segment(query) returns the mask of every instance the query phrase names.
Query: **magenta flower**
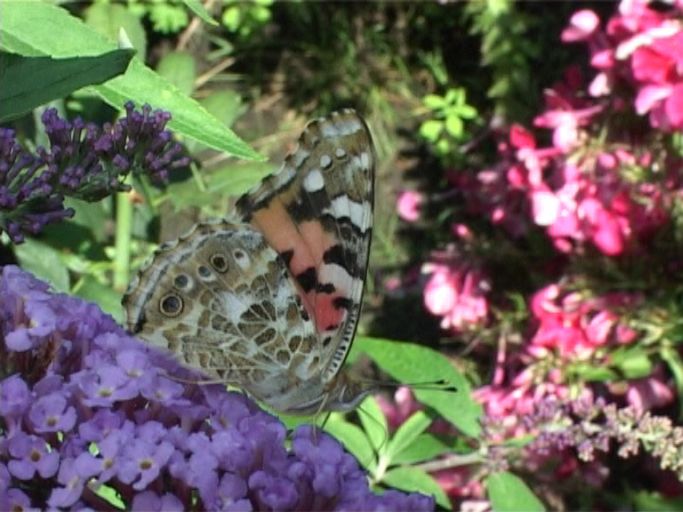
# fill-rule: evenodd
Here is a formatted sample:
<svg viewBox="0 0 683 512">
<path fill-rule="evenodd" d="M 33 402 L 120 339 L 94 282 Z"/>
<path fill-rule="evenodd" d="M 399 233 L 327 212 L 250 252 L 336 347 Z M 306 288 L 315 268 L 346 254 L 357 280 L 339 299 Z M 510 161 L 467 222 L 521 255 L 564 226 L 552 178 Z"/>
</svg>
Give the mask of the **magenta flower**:
<svg viewBox="0 0 683 512">
<path fill-rule="evenodd" d="M 588 125 L 596 115 L 602 111 L 603 107 L 599 105 L 595 105 L 579 108 L 563 97 L 555 90 L 551 89 L 545 93 L 547 108 L 545 112 L 534 119 L 535 126 L 553 129 L 553 146 L 563 152 L 569 152 L 580 143 L 580 127 Z"/>
<path fill-rule="evenodd" d="M 565 293 L 560 286 L 552 284 L 536 292 L 531 300 L 531 311 L 538 325 L 530 341 L 529 351 L 537 357 L 541 357 L 549 351 L 555 352 L 561 357 L 567 359 L 587 359 L 593 356 L 596 349 L 610 343 L 619 344 L 632 342 L 635 337 L 626 333 L 628 327 L 622 324 L 616 311 L 626 306 L 632 306 L 639 300 L 636 296 L 624 293 L 619 293 L 588 299 L 577 292 Z"/>
<path fill-rule="evenodd" d="M 659 11 L 652 8 L 651 3 L 643 0 L 629 0 L 620 2 L 618 14 L 609 19 L 604 33 L 599 30 L 599 21 L 592 11 L 582 10 L 574 14 L 562 37 L 564 42 L 587 42 L 591 55 L 591 63 L 598 71 L 589 88 L 592 96 L 605 98 L 609 104 L 610 93 L 620 86 L 633 91 L 635 111 L 640 115 L 648 115 L 650 123 L 653 127 L 669 131 L 680 129 L 683 125 L 683 24 L 680 20 L 683 13 L 683 5 L 676 4 L 666 11 Z M 619 110 L 618 100 L 621 95 L 611 95 L 615 98 L 609 108 Z"/>
<path fill-rule="evenodd" d="M 400 218 L 407 222 L 415 222 L 420 218 L 421 212 L 421 207 L 424 199 L 422 195 L 415 191 L 405 191 L 400 193 L 397 202 L 397 210 Z"/>
<path fill-rule="evenodd" d="M 561 39 L 564 42 L 574 42 L 588 40 L 594 35 L 600 23 L 598 16 L 592 11 L 588 9 L 584 9 L 576 12 L 572 16 L 568 27 L 562 32 Z"/>
<path fill-rule="evenodd" d="M 441 327 L 445 329 L 451 329 L 457 332 L 472 328 L 485 322 L 488 317 L 489 307 L 486 295 L 490 288 L 487 280 L 480 271 L 458 263 L 445 264 L 439 263 L 430 263 L 423 266 L 423 272 L 430 275 L 424 291 L 424 304 L 428 311 L 434 315 L 442 317 Z"/>
</svg>

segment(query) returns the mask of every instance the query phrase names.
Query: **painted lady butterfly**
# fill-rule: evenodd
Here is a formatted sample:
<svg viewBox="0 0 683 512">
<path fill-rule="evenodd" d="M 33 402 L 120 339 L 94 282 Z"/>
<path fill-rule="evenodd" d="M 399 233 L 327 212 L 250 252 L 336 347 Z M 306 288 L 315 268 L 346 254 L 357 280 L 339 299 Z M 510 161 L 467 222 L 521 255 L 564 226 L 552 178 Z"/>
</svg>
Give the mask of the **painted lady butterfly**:
<svg viewBox="0 0 683 512">
<path fill-rule="evenodd" d="M 238 386 L 276 410 L 292 414 L 311 414 L 326 410 L 351 410 L 371 391 L 370 386 L 350 377 L 342 368 L 354 336 L 360 311 L 371 238 L 375 157 L 370 133 L 364 121 L 351 109 L 309 122 L 300 138 L 298 148 L 286 158 L 283 166 L 236 202 L 236 221 L 220 220 L 196 225 L 189 233 L 174 242 L 163 244 L 134 280 L 123 299 L 129 330 L 144 340 L 171 351 L 183 364 L 206 372 L 210 377 Z"/>
</svg>

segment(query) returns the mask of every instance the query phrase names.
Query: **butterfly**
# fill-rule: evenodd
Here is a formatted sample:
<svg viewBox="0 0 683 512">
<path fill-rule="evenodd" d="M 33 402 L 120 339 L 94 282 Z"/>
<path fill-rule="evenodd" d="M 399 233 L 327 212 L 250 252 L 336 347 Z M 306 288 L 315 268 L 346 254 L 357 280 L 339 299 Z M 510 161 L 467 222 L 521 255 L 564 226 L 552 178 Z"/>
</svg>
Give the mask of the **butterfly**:
<svg viewBox="0 0 683 512">
<path fill-rule="evenodd" d="M 342 367 L 353 340 L 359 317 L 370 248 L 373 214 L 375 154 L 370 132 L 364 120 L 353 110 L 345 109 L 307 123 L 296 149 L 286 157 L 282 167 L 237 200 L 233 217 L 200 223 L 179 239 L 160 246 L 150 262 L 140 270 L 123 298 L 129 332 L 154 345 L 169 350 L 180 362 L 226 384 L 235 385 L 279 412 L 304 415 L 333 410 L 352 410 L 373 388 L 348 374 Z"/>
</svg>

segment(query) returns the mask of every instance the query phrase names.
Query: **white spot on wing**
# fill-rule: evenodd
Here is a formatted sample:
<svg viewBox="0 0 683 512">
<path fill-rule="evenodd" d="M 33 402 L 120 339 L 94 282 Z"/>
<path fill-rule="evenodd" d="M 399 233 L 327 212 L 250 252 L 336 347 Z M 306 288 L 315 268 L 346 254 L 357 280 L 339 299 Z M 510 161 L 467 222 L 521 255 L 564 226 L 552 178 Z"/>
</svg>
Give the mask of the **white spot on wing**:
<svg viewBox="0 0 683 512">
<path fill-rule="evenodd" d="M 303 181 L 303 188 L 308 192 L 314 192 L 323 189 L 325 184 L 322 174 L 319 170 L 315 169 L 306 176 Z"/>
<path fill-rule="evenodd" d="M 348 216 L 352 222 L 359 227 L 364 228 L 366 214 L 369 208 L 369 204 L 365 202 L 359 203 L 350 200 L 348 196 L 344 195 L 332 200 L 332 210 L 337 218 Z"/>
<path fill-rule="evenodd" d="M 362 152 L 360 155 L 361 168 L 368 169 L 370 166 L 370 156 L 368 152 Z"/>
<path fill-rule="evenodd" d="M 320 265 L 319 271 L 319 280 L 323 283 L 332 283 L 337 291 L 340 292 L 344 296 L 348 295 L 354 283 L 354 279 L 343 266 L 334 263 Z"/>
</svg>

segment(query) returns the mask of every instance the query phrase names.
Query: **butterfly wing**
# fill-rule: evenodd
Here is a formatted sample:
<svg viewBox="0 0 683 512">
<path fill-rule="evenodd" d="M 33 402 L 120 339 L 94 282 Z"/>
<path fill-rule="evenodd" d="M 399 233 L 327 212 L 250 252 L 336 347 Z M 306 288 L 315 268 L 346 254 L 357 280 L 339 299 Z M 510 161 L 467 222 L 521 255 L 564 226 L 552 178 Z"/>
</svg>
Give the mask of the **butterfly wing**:
<svg viewBox="0 0 683 512">
<path fill-rule="evenodd" d="M 351 345 L 359 317 L 370 246 L 373 210 L 375 157 L 370 133 L 364 121 L 352 110 L 347 109 L 310 122 L 305 128 L 296 150 L 288 156 L 278 172 L 264 179 L 259 185 L 239 199 L 236 205 L 239 215 L 260 232 L 286 263 L 302 295 L 304 304 L 316 327 L 318 348 L 324 369 L 320 380 L 327 382 L 336 376 Z"/>
<path fill-rule="evenodd" d="M 155 345 L 170 351 L 184 364 L 204 371 L 213 378 L 238 385 L 262 400 L 272 404 L 274 397 L 285 395 L 293 383 L 302 381 L 319 368 L 319 355 L 316 350 L 317 334 L 284 262 L 259 233 L 247 225 L 216 221 L 197 225 L 186 235 L 175 241 L 161 246 L 150 263 L 140 270 L 123 299 L 123 304 L 127 314 L 129 331 Z"/>
</svg>

